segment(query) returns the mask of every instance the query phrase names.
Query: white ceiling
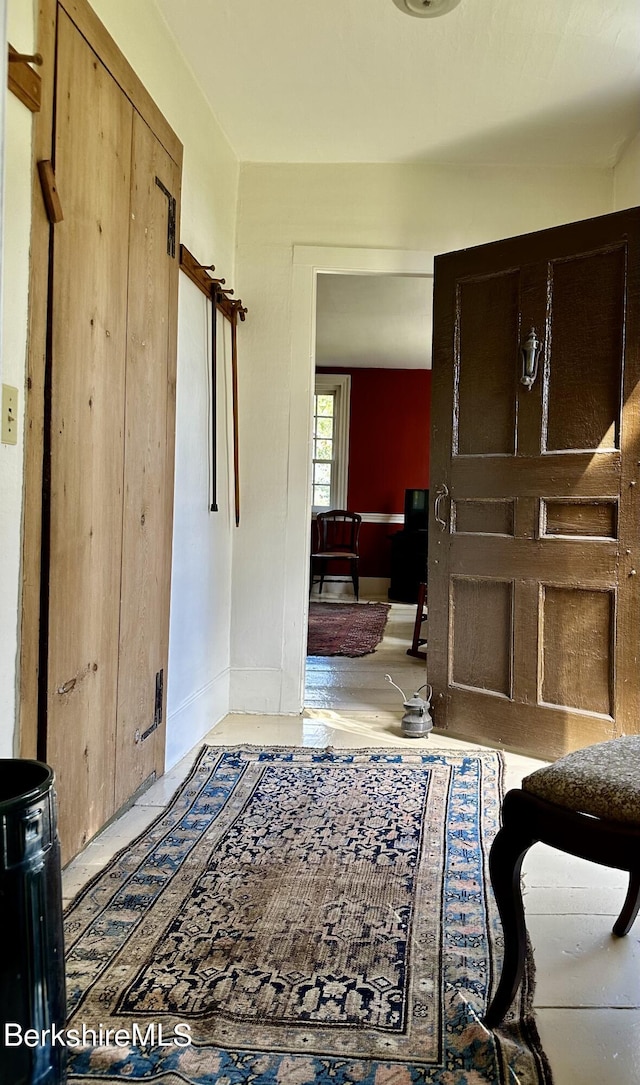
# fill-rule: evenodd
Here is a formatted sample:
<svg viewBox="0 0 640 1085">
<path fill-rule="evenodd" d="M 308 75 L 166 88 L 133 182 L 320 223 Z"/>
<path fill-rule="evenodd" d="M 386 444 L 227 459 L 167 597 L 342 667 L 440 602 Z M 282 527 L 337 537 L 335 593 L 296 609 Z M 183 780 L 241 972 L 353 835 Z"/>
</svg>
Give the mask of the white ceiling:
<svg viewBox="0 0 640 1085">
<path fill-rule="evenodd" d="M 316 365 L 334 367 L 406 368 L 431 368 L 431 349 L 432 279 L 406 276 L 322 274 L 318 276 L 316 331 Z"/>
<path fill-rule="evenodd" d="M 156 0 L 241 162 L 470 162 L 613 165 L 640 125 L 640 3 L 636 0 L 467 0 L 439 19 L 410 18 L 387 0 Z"/>
<path fill-rule="evenodd" d="M 462 0 L 454 10 L 438 19 L 416 19 L 404 14 L 388 0 L 155 0 L 241 162 L 437 162 L 612 166 L 640 127 L 640 0 Z M 321 275 L 318 282 L 317 365 L 419 368 L 431 365 L 431 282 L 407 277 Z"/>
</svg>

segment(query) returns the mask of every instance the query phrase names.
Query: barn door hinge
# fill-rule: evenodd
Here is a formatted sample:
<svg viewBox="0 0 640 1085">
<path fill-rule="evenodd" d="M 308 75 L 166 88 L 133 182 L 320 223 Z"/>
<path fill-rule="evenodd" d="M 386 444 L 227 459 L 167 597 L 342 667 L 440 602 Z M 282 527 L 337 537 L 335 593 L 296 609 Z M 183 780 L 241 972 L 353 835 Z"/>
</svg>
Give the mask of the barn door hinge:
<svg viewBox="0 0 640 1085">
<path fill-rule="evenodd" d="M 147 738 L 162 724 L 163 714 L 164 685 L 163 680 L 164 672 L 162 668 L 156 675 L 155 680 L 155 693 L 153 721 L 151 725 L 140 737 L 140 741 L 144 741 Z"/>
<path fill-rule="evenodd" d="M 156 175 L 155 182 L 167 199 L 168 203 L 167 245 L 167 253 L 173 258 L 175 258 L 176 250 L 176 199 L 169 191 L 159 178 Z"/>
</svg>

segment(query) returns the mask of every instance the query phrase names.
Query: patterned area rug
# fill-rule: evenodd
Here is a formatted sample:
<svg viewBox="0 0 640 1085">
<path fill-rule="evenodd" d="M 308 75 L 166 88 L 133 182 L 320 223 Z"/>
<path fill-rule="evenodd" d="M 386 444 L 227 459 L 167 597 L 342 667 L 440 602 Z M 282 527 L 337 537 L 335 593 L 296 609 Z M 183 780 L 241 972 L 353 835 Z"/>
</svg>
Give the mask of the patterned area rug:
<svg viewBox="0 0 640 1085">
<path fill-rule="evenodd" d="M 390 606 L 383 603 L 355 604 L 346 604 L 311 602 L 309 608 L 307 656 L 342 656 L 357 657 L 373 652 L 382 638 Z"/>
<path fill-rule="evenodd" d="M 226 750 L 205 746 L 187 780 L 161 817 L 87 886 L 69 908 L 65 919 L 70 1024 L 91 1045 L 70 1051 L 69 1082 L 141 1080 L 173 1085 L 301 1085 L 318 1082 L 324 1085 L 497 1085 L 547 1085 L 551 1080 L 530 1013 L 530 972 L 517 1011 L 499 1031 L 487 1032 L 480 1020 L 499 965 L 501 933 L 493 900 L 486 888 L 487 845 L 498 827 L 503 762 L 496 752 L 349 751 L 240 747 Z M 116 1030 L 109 1046 L 101 1044 L 106 1029 Z"/>
</svg>

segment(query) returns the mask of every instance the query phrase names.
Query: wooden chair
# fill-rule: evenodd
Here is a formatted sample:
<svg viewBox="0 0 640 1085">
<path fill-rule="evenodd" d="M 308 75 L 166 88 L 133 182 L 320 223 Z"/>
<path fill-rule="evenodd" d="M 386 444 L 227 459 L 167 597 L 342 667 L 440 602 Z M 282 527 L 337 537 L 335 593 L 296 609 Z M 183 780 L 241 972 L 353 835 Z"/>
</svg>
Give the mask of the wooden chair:
<svg viewBox="0 0 640 1085">
<path fill-rule="evenodd" d="M 362 518 L 359 514 L 345 510 L 331 510 L 317 515 L 316 522 L 317 544 L 311 558 L 310 592 L 318 581 L 320 594 L 325 581 L 330 582 L 345 581 L 345 576 L 328 577 L 327 573 L 331 563 L 346 562 L 349 567 L 349 576 L 352 581 L 356 602 L 359 596 L 359 535 Z"/>
<path fill-rule="evenodd" d="M 605 866 L 627 871 L 629 875 L 628 891 L 621 911 L 613 927 L 613 934 L 621 938 L 629 932 L 640 907 L 640 734 L 611 740 L 574 752 L 535 772 L 522 781 L 522 790 L 510 790 L 503 801 L 502 826 L 493 843 L 490 855 L 490 875 L 504 930 L 504 960 L 500 982 L 483 1021 L 490 1028 L 497 1026 L 511 1005 L 523 976 L 527 939 L 521 889 L 521 865 L 529 848 L 539 841 L 565 852 Z"/>
</svg>

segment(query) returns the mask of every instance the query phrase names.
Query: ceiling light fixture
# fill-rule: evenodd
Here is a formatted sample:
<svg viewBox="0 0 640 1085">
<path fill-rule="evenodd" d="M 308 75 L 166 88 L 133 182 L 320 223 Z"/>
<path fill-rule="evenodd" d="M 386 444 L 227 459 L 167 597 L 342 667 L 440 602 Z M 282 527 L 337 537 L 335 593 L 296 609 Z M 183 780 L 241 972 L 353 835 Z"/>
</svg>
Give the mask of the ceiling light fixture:
<svg viewBox="0 0 640 1085">
<path fill-rule="evenodd" d="M 450 11 L 460 3 L 460 0 L 393 0 L 394 4 L 403 12 L 409 15 L 422 18 L 431 18 L 443 15 Z"/>
</svg>

